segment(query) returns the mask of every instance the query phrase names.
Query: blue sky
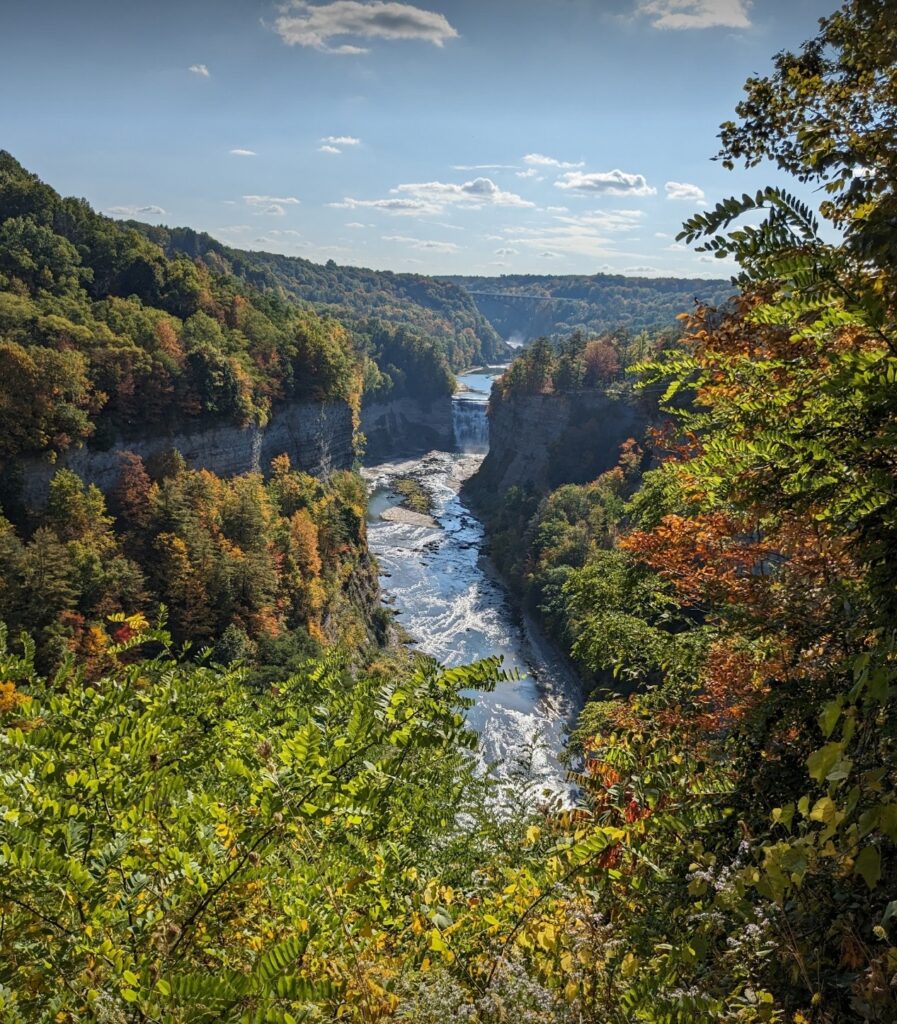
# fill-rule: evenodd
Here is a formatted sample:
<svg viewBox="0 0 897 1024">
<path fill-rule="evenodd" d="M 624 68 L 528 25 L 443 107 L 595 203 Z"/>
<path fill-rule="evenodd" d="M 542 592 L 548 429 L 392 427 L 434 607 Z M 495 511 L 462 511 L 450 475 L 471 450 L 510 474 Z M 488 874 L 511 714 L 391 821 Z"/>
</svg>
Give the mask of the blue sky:
<svg viewBox="0 0 897 1024">
<path fill-rule="evenodd" d="M 206 230 L 228 244 L 350 264 L 431 273 L 596 273 L 719 275 L 723 269 L 674 243 L 679 224 L 701 204 L 782 179 L 771 167 L 729 173 L 713 160 L 719 123 L 732 116 L 746 77 L 768 70 L 772 54 L 814 35 L 817 19 L 837 6 L 836 0 L 427 0 L 414 4 L 380 0 L 178 0 L 3 0 L 0 16 L 0 144 L 63 193 L 83 196 L 104 213 Z"/>
</svg>

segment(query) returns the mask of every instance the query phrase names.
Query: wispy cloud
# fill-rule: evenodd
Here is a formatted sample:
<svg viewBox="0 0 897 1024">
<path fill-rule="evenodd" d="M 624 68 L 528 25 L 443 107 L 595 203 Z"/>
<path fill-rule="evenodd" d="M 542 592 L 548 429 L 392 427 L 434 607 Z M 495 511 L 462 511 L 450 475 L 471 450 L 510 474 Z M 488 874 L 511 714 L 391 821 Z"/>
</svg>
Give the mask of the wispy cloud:
<svg viewBox="0 0 897 1024">
<path fill-rule="evenodd" d="M 516 172 L 516 177 L 523 179 L 533 179 L 537 181 L 541 181 L 545 179 L 539 174 L 539 169 L 535 167 L 531 167 L 525 170 Z"/>
<path fill-rule="evenodd" d="M 624 172 L 618 168 L 607 172 L 597 172 L 587 173 L 579 171 L 568 172 L 555 182 L 556 187 L 585 194 L 591 193 L 632 196 L 648 196 L 656 194 L 656 189 L 649 185 L 643 175 Z"/>
<path fill-rule="evenodd" d="M 504 247 L 495 250 L 495 255 L 504 257 L 516 255 L 519 255 L 519 250 L 512 248 L 508 247 Z"/>
<path fill-rule="evenodd" d="M 253 157 L 258 156 L 256 152 L 250 149 L 244 148 L 234 148 L 229 151 L 230 155 L 241 157 Z"/>
<path fill-rule="evenodd" d="M 138 216 L 149 216 L 154 217 L 163 215 L 167 212 L 163 208 L 157 205 L 120 205 L 108 208 L 107 212 L 112 215 L 132 218 Z"/>
<path fill-rule="evenodd" d="M 440 205 L 457 204 L 466 204 L 508 206 L 526 208 L 533 208 L 534 204 L 513 193 L 503 190 L 490 179 L 485 177 L 478 177 L 470 181 L 459 184 L 434 181 L 425 183 L 399 185 L 394 191 L 399 194 L 410 194 L 424 201 Z"/>
<path fill-rule="evenodd" d="M 355 55 L 369 52 L 367 47 L 340 41 L 347 38 L 357 40 L 418 40 L 442 47 L 446 41 L 457 38 L 458 33 L 444 15 L 404 3 L 379 0 L 335 0 L 331 3 L 313 4 L 305 0 L 292 0 L 286 12 L 276 19 L 273 26 L 286 44 L 313 48 L 325 53 L 344 55 Z"/>
<path fill-rule="evenodd" d="M 556 218 L 560 223 L 607 233 L 623 233 L 632 231 L 641 226 L 645 216 L 643 210 L 625 210 L 593 211 L 577 215 L 563 215 Z"/>
<path fill-rule="evenodd" d="M 706 202 L 706 197 L 704 191 L 697 185 L 672 181 L 668 181 L 665 185 L 665 189 L 668 199 L 677 200 L 688 201 L 704 205 Z"/>
<path fill-rule="evenodd" d="M 410 247 L 417 250 L 448 254 L 460 251 L 460 247 L 455 243 L 433 240 L 418 239 L 413 237 L 398 235 L 382 236 L 383 241 L 399 243 Z"/>
<path fill-rule="evenodd" d="M 244 195 L 243 200 L 249 206 L 253 207 L 258 215 L 285 216 L 287 206 L 295 206 L 300 204 L 300 200 L 295 197 L 279 197 L 263 195 Z"/>
<path fill-rule="evenodd" d="M 531 153 L 526 155 L 523 159 L 525 163 L 533 167 L 542 167 L 553 168 L 563 170 L 573 170 L 585 166 L 584 162 L 564 162 L 548 156 L 538 153 Z"/>
<path fill-rule="evenodd" d="M 195 75 L 205 78 L 210 78 L 211 74 L 207 65 L 201 63 L 190 65 L 188 70 Z"/>
<path fill-rule="evenodd" d="M 472 164 L 453 165 L 452 169 L 456 171 L 465 172 L 482 171 L 517 170 L 517 165 L 499 164 L 491 164 L 485 163 L 483 164 Z"/>
<path fill-rule="evenodd" d="M 637 14 L 651 18 L 652 26 L 659 29 L 678 30 L 721 28 L 747 29 L 751 27 L 749 12 L 753 0 L 642 0 L 636 10 Z"/>
<path fill-rule="evenodd" d="M 545 250 L 549 251 L 556 257 L 562 253 L 592 259 L 609 256 L 615 254 L 613 241 L 593 226 L 568 224 L 559 226 L 551 226 L 540 228 L 519 228 L 509 229 L 508 233 L 515 246 L 538 251 L 544 256 Z"/>
<path fill-rule="evenodd" d="M 343 147 L 355 147 L 361 145 L 361 139 L 351 136 L 327 136 L 320 139 L 319 152 L 336 155 L 342 154 Z"/>
<path fill-rule="evenodd" d="M 341 201 L 329 204 L 330 207 L 340 209 L 378 209 L 401 215 L 416 216 L 427 214 L 437 214 L 442 211 L 442 207 L 426 203 L 420 200 L 401 198 L 388 198 L 369 200 L 348 197 Z"/>
<path fill-rule="evenodd" d="M 503 190 L 489 178 L 479 177 L 460 184 L 435 181 L 430 182 L 402 184 L 391 190 L 391 197 L 370 200 L 350 198 L 330 205 L 336 208 L 347 209 L 371 208 L 407 216 L 438 215 L 451 206 L 460 206 L 474 209 L 488 205 L 504 207 L 534 208 L 535 204 L 526 200 L 514 193 Z"/>
<path fill-rule="evenodd" d="M 246 204 L 252 206 L 263 206 L 272 203 L 276 203 L 282 205 L 299 205 L 301 201 L 295 197 L 276 197 L 264 195 L 244 195 L 243 199 Z"/>
</svg>

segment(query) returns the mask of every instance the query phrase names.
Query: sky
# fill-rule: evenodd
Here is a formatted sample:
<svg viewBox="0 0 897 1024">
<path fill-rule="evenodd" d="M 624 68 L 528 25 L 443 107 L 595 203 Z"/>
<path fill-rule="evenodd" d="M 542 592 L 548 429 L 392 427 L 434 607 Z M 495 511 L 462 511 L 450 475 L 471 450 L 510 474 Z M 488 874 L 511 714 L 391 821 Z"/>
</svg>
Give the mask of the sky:
<svg viewBox="0 0 897 1024">
<path fill-rule="evenodd" d="M 814 35 L 818 19 L 837 6 L 836 0 L 425 0 L 418 4 L 378 0 L 0 0 L 0 145 L 63 194 L 82 196 L 106 215 L 201 229 L 230 245 L 381 269 L 439 274 L 612 273 L 653 276 L 726 276 L 729 268 L 674 241 L 682 222 L 704 205 L 769 184 L 793 185 L 771 166 L 729 172 L 714 160 L 720 123 L 732 117 L 747 77 L 768 72 L 772 55 Z"/>
</svg>

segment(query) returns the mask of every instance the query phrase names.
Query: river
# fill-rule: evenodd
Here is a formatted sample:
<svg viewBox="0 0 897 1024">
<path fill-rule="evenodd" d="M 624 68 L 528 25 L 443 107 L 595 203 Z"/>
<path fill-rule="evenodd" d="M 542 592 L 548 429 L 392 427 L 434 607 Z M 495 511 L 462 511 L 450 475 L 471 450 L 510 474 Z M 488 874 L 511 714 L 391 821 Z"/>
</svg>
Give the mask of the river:
<svg viewBox="0 0 897 1024">
<path fill-rule="evenodd" d="M 487 399 L 494 372 L 461 375 L 462 392 L 454 399 L 454 451 L 434 451 L 415 459 L 378 464 L 364 470 L 370 487 L 369 543 L 380 564 L 383 597 L 418 648 L 450 668 L 496 654 L 503 656 L 505 668 L 518 671 L 520 679 L 499 684 L 492 693 L 476 693 L 476 704 L 469 714 L 470 725 L 481 735 L 481 759 L 503 780 L 522 770 L 530 775 L 534 791 L 568 792 L 558 754 L 581 703 L 578 683 L 563 661 L 532 625 L 514 612 L 505 589 L 483 553 L 484 528 L 458 494 L 462 482 L 476 471 L 488 448 Z M 389 484 L 398 475 L 412 475 L 427 488 L 433 500 L 433 523 L 408 523 L 382 519 L 383 512 L 399 503 Z"/>
</svg>

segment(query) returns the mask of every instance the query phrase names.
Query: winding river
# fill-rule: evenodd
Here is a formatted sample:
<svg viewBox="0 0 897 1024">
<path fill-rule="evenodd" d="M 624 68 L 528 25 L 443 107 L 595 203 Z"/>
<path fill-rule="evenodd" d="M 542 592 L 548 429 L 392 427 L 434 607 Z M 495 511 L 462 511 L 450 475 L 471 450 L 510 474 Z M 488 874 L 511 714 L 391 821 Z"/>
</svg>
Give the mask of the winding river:
<svg viewBox="0 0 897 1024">
<path fill-rule="evenodd" d="M 364 472 L 371 488 L 369 543 L 379 562 L 384 599 L 419 649 L 451 668 L 495 654 L 503 655 L 504 667 L 518 671 L 520 679 L 500 684 L 490 693 L 478 693 L 468 721 L 481 735 L 481 758 L 502 779 L 522 770 L 529 775 L 535 790 L 565 792 L 564 771 L 556 758 L 581 702 L 578 683 L 562 660 L 531 624 L 514 613 L 506 591 L 483 553 L 484 526 L 458 496 L 460 486 L 479 466 L 489 445 L 486 406 L 493 373 L 471 373 L 458 378 L 465 389 L 454 400 L 454 451 L 433 451 L 419 458 L 370 466 Z M 412 475 L 428 489 L 433 501 L 433 521 L 403 522 L 382 516 L 399 502 L 389 483 L 400 475 Z"/>
</svg>

